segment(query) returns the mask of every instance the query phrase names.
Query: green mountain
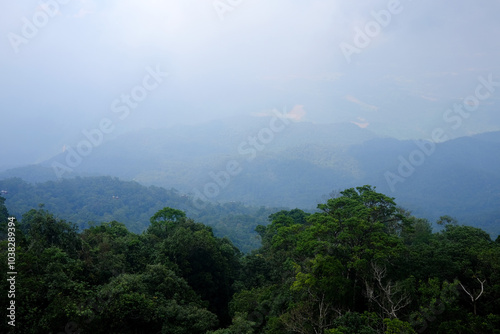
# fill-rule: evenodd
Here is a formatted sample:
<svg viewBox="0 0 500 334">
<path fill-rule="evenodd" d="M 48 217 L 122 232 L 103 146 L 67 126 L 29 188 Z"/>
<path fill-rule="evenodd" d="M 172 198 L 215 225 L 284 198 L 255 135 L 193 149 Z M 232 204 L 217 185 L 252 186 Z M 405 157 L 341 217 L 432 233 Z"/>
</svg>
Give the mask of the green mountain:
<svg viewBox="0 0 500 334">
<path fill-rule="evenodd" d="M 69 179 L 32 184 L 17 178 L 8 179 L 0 181 L 0 189 L 3 190 L 2 196 L 6 199 L 5 204 L 10 214 L 20 219 L 24 213 L 43 204 L 44 209 L 54 213 L 58 218 L 74 223 L 82 230 L 96 224 L 106 222 L 117 221 L 126 225 L 129 230 L 135 233 L 142 233 L 150 224 L 150 219 L 156 212 L 165 207 L 174 207 L 186 212 L 192 218 L 213 228 L 214 234 L 221 237 L 226 236 L 244 253 L 259 247 L 260 242 L 255 231 L 257 225 L 267 225 L 269 214 L 276 212 L 277 208 L 251 207 L 236 202 L 221 204 L 215 204 L 207 203 L 202 210 L 193 206 L 191 198 L 176 191 L 153 186 L 146 187 L 133 181 L 122 181 L 116 178 L 106 177 L 77 177 Z"/>
<path fill-rule="evenodd" d="M 220 203 L 235 201 L 254 206 L 288 207 L 314 210 L 317 203 L 324 201 L 332 191 L 368 184 L 396 199 L 400 205 L 420 216 L 435 221 L 439 216 L 452 213 L 459 221 L 483 228 L 494 236 L 500 233 L 500 138 L 500 131 L 459 138 L 436 144 L 429 142 L 381 138 L 353 124 L 339 124 L 321 125 L 304 122 L 297 123 L 266 117 L 242 120 L 228 120 L 200 125 L 125 134 L 94 147 L 89 154 L 73 161 L 76 149 L 69 150 L 41 164 L 1 172 L 0 179 L 19 177 L 30 182 L 59 180 L 53 166 L 68 166 L 68 161 L 75 163 L 61 177 L 110 175 L 125 180 L 133 180 L 147 186 L 152 185 L 177 190 L 198 202 L 205 201 Z"/>
</svg>

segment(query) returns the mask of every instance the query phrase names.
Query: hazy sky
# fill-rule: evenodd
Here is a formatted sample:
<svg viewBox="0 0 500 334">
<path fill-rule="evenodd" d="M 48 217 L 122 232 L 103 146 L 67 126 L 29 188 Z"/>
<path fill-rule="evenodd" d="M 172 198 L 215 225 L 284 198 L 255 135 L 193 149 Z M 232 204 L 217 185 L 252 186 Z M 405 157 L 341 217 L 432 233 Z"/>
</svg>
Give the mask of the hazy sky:
<svg viewBox="0 0 500 334">
<path fill-rule="evenodd" d="M 0 166 L 38 162 L 60 152 L 64 145 L 73 145 L 82 138 L 82 131 L 99 128 L 103 119 L 108 119 L 115 133 L 146 127 L 170 127 L 180 123 L 192 124 L 235 115 L 258 115 L 275 108 L 300 108 L 303 121 L 322 123 L 352 122 L 378 133 L 403 138 L 430 138 L 433 129 L 443 127 L 452 137 L 500 129 L 500 57 L 500 0 L 443 1 L 429 0 L 304 0 L 122 0 L 100 1 L 89 0 L 3 1 L 0 17 Z M 465 103 L 472 109 L 464 117 L 446 110 Z"/>
</svg>

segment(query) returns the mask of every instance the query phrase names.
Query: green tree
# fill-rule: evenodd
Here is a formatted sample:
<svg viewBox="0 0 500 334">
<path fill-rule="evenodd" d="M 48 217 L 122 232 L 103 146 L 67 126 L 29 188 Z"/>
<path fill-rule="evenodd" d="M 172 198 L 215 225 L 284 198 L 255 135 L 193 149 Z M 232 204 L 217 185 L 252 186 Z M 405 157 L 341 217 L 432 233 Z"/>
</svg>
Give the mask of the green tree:
<svg viewBox="0 0 500 334">
<path fill-rule="evenodd" d="M 203 302 L 186 281 L 164 266 L 160 265 L 149 265 L 142 274 L 123 274 L 113 279 L 99 290 L 99 294 L 104 303 L 97 311 L 95 321 L 89 325 L 89 329 L 118 333 L 179 333 L 204 333 L 208 330 L 214 329 L 217 324 L 217 317 L 206 309 Z"/>
<path fill-rule="evenodd" d="M 154 262 L 174 267 L 177 274 L 186 279 L 190 286 L 205 300 L 209 302 L 209 310 L 217 314 L 222 324 L 230 324 L 228 309 L 228 304 L 233 292 L 233 284 L 237 276 L 240 254 L 228 238 L 216 238 L 211 228 L 187 218 L 176 210 L 168 209 L 155 216 L 174 220 L 158 221 L 154 218 L 152 224 L 146 233 L 146 237 L 152 237 L 155 244 Z"/>
<path fill-rule="evenodd" d="M 7 235 L 8 218 L 10 217 L 7 209 L 5 205 L 4 206 L 5 200 L 5 198 L 0 196 L 0 240 L 3 240 Z"/>
<path fill-rule="evenodd" d="M 29 211 L 22 216 L 22 221 L 19 225 L 19 230 L 26 235 L 27 248 L 40 252 L 44 249 L 50 247 L 57 247 L 63 250 L 72 256 L 76 256 L 77 252 L 81 249 L 81 241 L 78 235 L 78 229 L 76 225 L 56 218 L 54 215 L 43 209 L 43 205 L 37 210 L 33 209 Z"/>
<path fill-rule="evenodd" d="M 2 223 L 6 222 L 9 217 L 9 214 L 7 209 L 5 205 L 5 198 L 0 196 L 0 223 Z"/>
</svg>

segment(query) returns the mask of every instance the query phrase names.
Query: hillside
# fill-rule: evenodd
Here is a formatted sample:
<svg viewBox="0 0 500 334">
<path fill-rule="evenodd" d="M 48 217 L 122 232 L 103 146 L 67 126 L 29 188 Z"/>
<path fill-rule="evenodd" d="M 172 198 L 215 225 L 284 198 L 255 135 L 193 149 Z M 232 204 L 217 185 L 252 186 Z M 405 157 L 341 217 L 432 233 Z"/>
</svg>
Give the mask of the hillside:
<svg viewBox="0 0 500 334">
<path fill-rule="evenodd" d="M 325 200 L 332 191 L 367 184 L 373 185 L 397 200 L 399 204 L 418 215 L 434 221 L 441 215 L 453 213 L 459 221 L 483 228 L 494 235 L 500 234 L 500 140 L 500 131 L 459 138 L 437 144 L 381 138 L 352 124 L 319 125 L 305 122 L 295 123 L 290 121 L 262 143 L 259 138 L 268 138 L 271 118 L 250 118 L 242 120 L 233 119 L 196 126 L 189 126 L 124 134 L 97 147 L 69 172 L 62 177 L 110 175 L 125 180 L 133 180 L 148 186 L 152 185 L 176 190 L 194 198 L 221 203 L 234 201 L 256 206 L 300 208 L 314 211 L 317 203 Z M 41 164 L 0 172 L 0 179 L 19 177 L 30 182 L 53 181 L 59 180 L 51 167 L 55 163 L 64 164 L 68 155 L 67 151 Z M 236 164 L 235 175 L 227 175 L 227 168 L 230 163 Z M 410 160 L 417 165 L 407 166 Z"/>
<path fill-rule="evenodd" d="M 8 209 L 9 213 L 19 218 L 26 212 L 43 204 L 45 209 L 53 213 L 59 218 L 76 224 L 82 230 L 89 227 L 89 224 L 116 221 L 125 224 L 130 231 L 136 233 L 141 233 L 150 225 L 150 218 L 156 212 L 165 207 L 174 207 L 186 212 L 192 218 L 213 228 L 215 235 L 222 237 L 227 236 L 240 250 L 247 252 L 258 247 L 260 243 L 254 230 L 257 225 L 267 225 L 269 215 L 277 211 L 277 208 L 249 207 L 240 203 L 208 204 L 201 210 L 193 206 L 190 198 L 175 191 L 153 186 L 147 187 L 132 181 L 122 181 L 116 178 L 106 177 L 77 177 L 58 181 L 48 181 L 43 183 L 31 184 L 19 179 L 9 179 L 0 181 L 0 189 L 7 193 L 0 194 L 6 199 L 5 205 Z"/>
</svg>

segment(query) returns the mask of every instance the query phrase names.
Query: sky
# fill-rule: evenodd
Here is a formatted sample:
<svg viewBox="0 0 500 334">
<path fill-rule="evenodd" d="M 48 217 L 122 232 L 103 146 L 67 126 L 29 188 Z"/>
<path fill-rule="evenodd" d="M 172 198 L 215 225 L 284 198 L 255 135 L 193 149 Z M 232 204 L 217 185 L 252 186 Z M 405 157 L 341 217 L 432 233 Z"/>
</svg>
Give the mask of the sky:
<svg viewBox="0 0 500 334">
<path fill-rule="evenodd" d="M 101 132 L 108 136 L 144 128 L 167 128 L 182 124 L 195 124 L 235 116 L 262 116 L 274 109 L 289 110 L 297 121 L 320 123 L 348 122 L 382 135 L 400 139 L 431 138 L 435 128 L 444 128 L 449 138 L 500 130 L 500 0 L 455 1 L 417 0 L 272 0 L 111 0 L 107 1 L 79 0 L 11 1 L 1 0 L 0 27 L 0 168 L 40 162 L 77 143 L 87 133 Z"/>
</svg>

